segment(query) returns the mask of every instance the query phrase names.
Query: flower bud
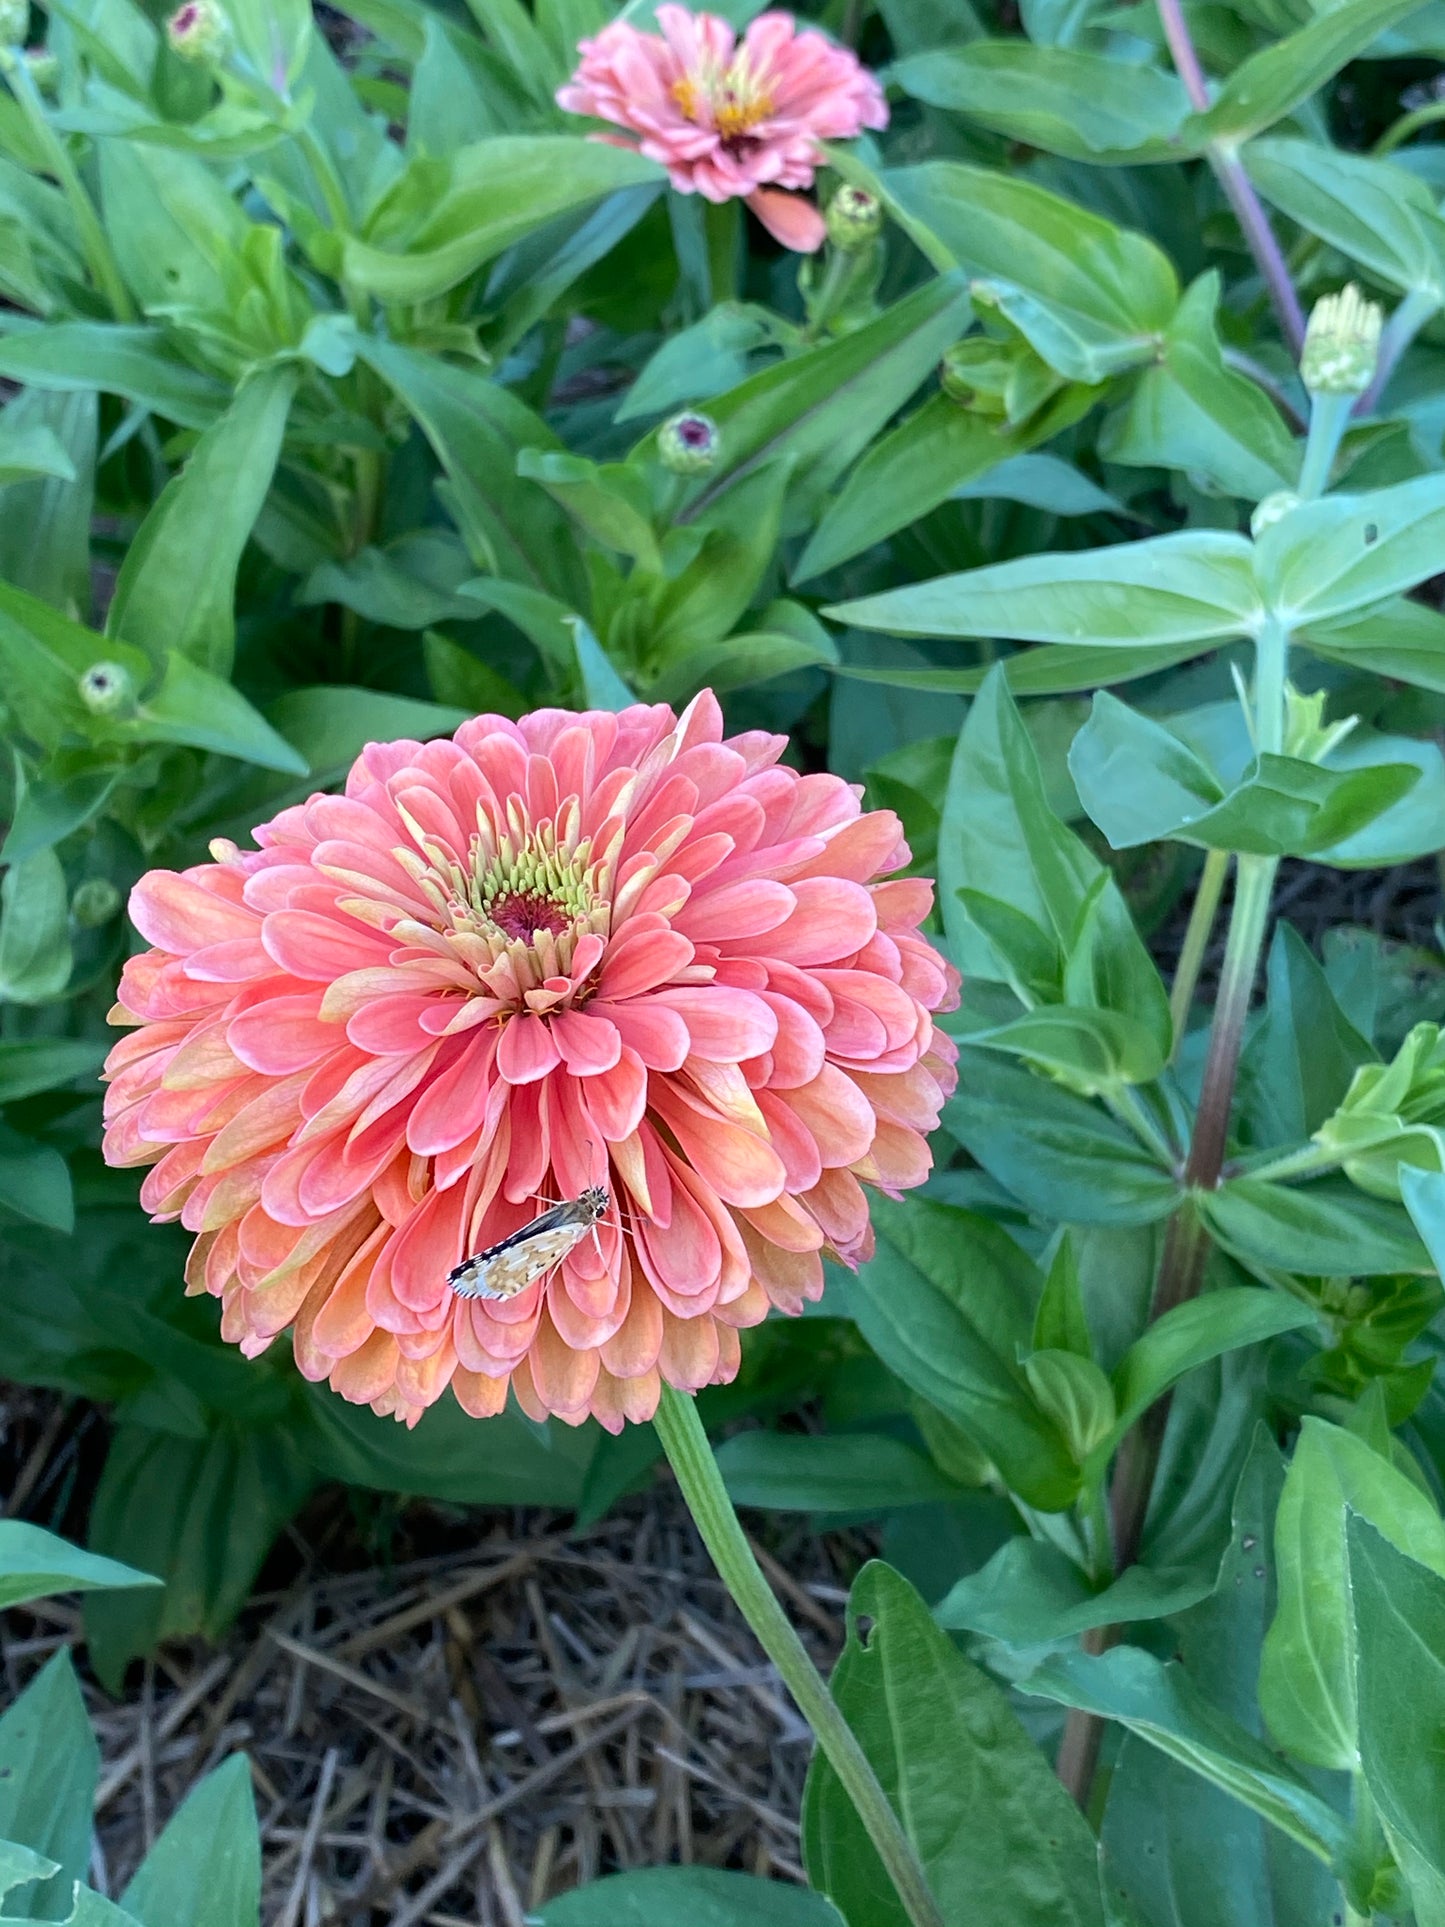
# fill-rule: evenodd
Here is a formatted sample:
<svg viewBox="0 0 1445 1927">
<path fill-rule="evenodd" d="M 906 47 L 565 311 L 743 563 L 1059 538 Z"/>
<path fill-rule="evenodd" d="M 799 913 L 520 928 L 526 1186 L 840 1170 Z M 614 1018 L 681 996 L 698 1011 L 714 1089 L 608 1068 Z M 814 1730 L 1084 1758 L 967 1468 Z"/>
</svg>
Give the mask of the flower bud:
<svg viewBox="0 0 1445 1927">
<path fill-rule="evenodd" d="M 1339 293 L 1319 299 L 1311 313 L 1299 365 L 1305 388 L 1316 394 L 1356 395 L 1364 392 L 1375 374 L 1383 317 L 1380 305 L 1364 299 L 1352 283 Z"/>
<path fill-rule="evenodd" d="M 102 877 L 90 877 L 82 881 L 77 887 L 71 899 L 70 912 L 73 921 L 82 928 L 98 928 L 111 921 L 121 908 L 122 900 L 121 893 L 111 881 Z"/>
<path fill-rule="evenodd" d="M 1257 538 L 1300 505 L 1300 498 L 1293 490 L 1277 490 L 1261 500 L 1252 513 L 1250 526 L 1252 535 Z"/>
<path fill-rule="evenodd" d="M 0 0 L 0 47 L 20 47 L 26 38 L 29 24 L 29 0 Z"/>
<path fill-rule="evenodd" d="M 122 715 L 134 708 L 136 695 L 133 680 L 128 670 L 122 665 L 103 661 L 94 664 L 80 676 L 78 686 L 81 699 L 90 713 L 101 718 Z"/>
<path fill-rule="evenodd" d="M 219 61 L 226 49 L 230 36 L 229 22 L 215 0 L 183 0 L 183 4 L 169 17 L 166 29 L 169 45 L 180 58 L 199 64 L 213 64 Z"/>
<path fill-rule="evenodd" d="M 868 245 L 881 231 L 883 212 L 879 198 L 861 187 L 844 183 L 833 197 L 826 211 L 825 222 L 829 239 L 835 248 L 843 252 L 856 252 Z"/>
<path fill-rule="evenodd" d="M 659 457 L 665 468 L 676 474 L 690 476 L 706 473 L 714 465 L 720 444 L 719 432 L 711 419 L 695 411 L 684 411 L 667 420 L 658 431 L 657 445 Z"/>
</svg>

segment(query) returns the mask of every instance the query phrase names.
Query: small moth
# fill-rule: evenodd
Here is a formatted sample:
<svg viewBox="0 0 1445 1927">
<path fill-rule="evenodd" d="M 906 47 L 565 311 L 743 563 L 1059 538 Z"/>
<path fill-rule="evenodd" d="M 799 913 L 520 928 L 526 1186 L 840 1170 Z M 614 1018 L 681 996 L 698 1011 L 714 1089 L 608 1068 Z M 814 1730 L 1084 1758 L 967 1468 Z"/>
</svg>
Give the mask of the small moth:
<svg viewBox="0 0 1445 1927">
<path fill-rule="evenodd" d="M 605 1215 L 609 1204 L 608 1188 L 598 1185 L 585 1188 L 575 1200 L 557 1204 L 495 1244 L 466 1259 L 449 1273 L 447 1282 L 458 1296 L 469 1299 L 509 1300 L 542 1276 L 556 1268 Z"/>
</svg>

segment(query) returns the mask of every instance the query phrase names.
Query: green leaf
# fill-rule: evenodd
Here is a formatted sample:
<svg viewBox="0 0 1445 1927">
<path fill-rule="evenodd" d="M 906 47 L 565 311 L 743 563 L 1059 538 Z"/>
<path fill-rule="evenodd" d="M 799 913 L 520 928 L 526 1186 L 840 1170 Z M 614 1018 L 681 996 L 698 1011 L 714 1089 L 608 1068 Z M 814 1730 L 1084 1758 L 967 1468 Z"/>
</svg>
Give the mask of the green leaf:
<svg viewBox="0 0 1445 1927">
<path fill-rule="evenodd" d="M 1445 537 L 1445 476 L 1430 474 L 1387 488 L 1360 494 L 1336 494 L 1300 506 L 1266 530 L 1255 545 L 1255 571 L 1264 600 L 1289 631 L 1351 613 L 1407 589 L 1436 571 Z"/>
<path fill-rule="evenodd" d="M 584 606 L 585 580 L 570 519 L 539 487 L 517 485 L 517 456 L 524 447 L 560 449 L 558 438 L 523 402 L 474 368 L 457 366 L 378 337 L 362 336 L 357 351 L 393 389 L 421 427 L 446 472 L 457 523 L 477 565 L 506 578 L 560 595 L 571 609 Z"/>
<path fill-rule="evenodd" d="M 82 1039 L 34 1038 L 0 1042 L 0 1105 L 69 1084 L 79 1077 L 98 1071 L 107 1051 L 103 1042 Z"/>
<path fill-rule="evenodd" d="M 1325 240 L 1401 293 L 1419 289 L 1445 299 L 1445 224 L 1424 181 L 1393 161 L 1372 159 L 1306 140 L 1268 139 L 1251 142 L 1243 157 L 1251 179 L 1266 199 L 1309 232 Z"/>
<path fill-rule="evenodd" d="M 84 1878 L 90 1862 L 92 1807 L 100 1757 L 67 1647 L 50 1659 L 0 1719 L 0 1839 L 17 1842 L 55 1864 L 59 1870 L 45 1885 L 7 1899 L 7 1912 L 21 1920 L 52 1918 L 68 1899 L 73 1883 Z"/>
<path fill-rule="evenodd" d="M 225 311 L 234 298 L 234 266 L 246 245 L 251 224 L 211 168 L 192 156 L 139 142 L 116 139 L 98 142 L 102 211 L 121 274 L 142 310 L 165 313 L 177 309 Z"/>
<path fill-rule="evenodd" d="M 5 408 L 4 423 L 18 434 L 45 434 L 62 450 L 70 477 L 57 470 L 50 478 L 10 484 L 0 496 L 0 577 L 69 613 L 87 612 L 91 600 L 90 541 L 97 442 L 97 396 L 92 392 L 51 393 L 37 387 L 23 391 Z"/>
<path fill-rule="evenodd" d="M 444 293 L 547 221 L 626 187 L 657 181 L 658 166 L 630 148 L 588 141 L 573 135 L 504 136 L 472 143 L 443 162 L 422 156 L 413 160 L 374 206 L 361 237 L 345 239 L 342 269 L 347 282 L 387 302 L 423 302 Z"/>
<path fill-rule="evenodd" d="M 1237 534 L 1191 531 L 1076 553 L 1036 555 L 943 577 L 824 610 L 834 620 L 898 635 L 1011 638 L 1015 640 L 1124 649 L 1190 643 L 1202 647 L 1254 632 L 1264 613 L 1250 570 L 1250 546 Z"/>
<path fill-rule="evenodd" d="M 224 1424 L 196 1439 L 124 1422 L 116 1429 L 93 1504 L 89 1538 L 102 1554 L 124 1552 L 161 1576 L 165 1592 L 94 1595 L 86 1601 L 85 1620 L 92 1664 L 101 1679 L 114 1691 L 129 1660 L 150 1650 L 162 1638 L 198 1634 L 218 1638 L 243 1603 L 272 1541 L 311 1489 L 315 1478 L 294 1445 L 273 1429 Z"/>
<path fill-rule="evenodd" d="M 0 1609 L 69 1591 L 156 1585 L 160 1582 L 150 1575 L 80 1549 L 37 1526 L 16 1520 L 0 1520 Z"/>
<path fill-rule="evenodd" d="M 1103 1927 L 1092 1832 L 1015 1716 L 1003 1692 L 958 1652 L 906 1579 L 875 1560 L 860 1573 L 849 1600 L 849 1640 L 833 1676 L 831 1688 L 915 1846 L 944 1919 L 977 1927 Z M 804 1857 L 811 1881 L 834 1899 L 851 1927 L 906 1927 L 906 1916 L 824 1755 L 816 1753 L 809 1771 L 803 1810 Z"/>
<path fill-rule="evenodd" d="M 459 541 L 438 531 L 419 531 L 384 548 L 368 547 L 345 559 L 330 558 L 312 570 L 296 599 L 306 607 L 333 601 L 356 611 L 369 621 L 388 628 L 425 629 L 442 620 L 475 617 L 475 609 L 458 592 L 463 581 L 474 574 L 474 567 Z"/>
<path fill-rule="evenodd" d="M 1431 1269 L 1427 1254 L 1400 1206 L 1364 1196 L 1343 1181 L 1326 1179 L 1295 1187 L 1247 1177 L 1228 1178 L 1217 1190 L 1199 1194 L 1199 1208 L 1216 1238 L 1245 1264 L 1322 1276 L 1362 1275 L 1377 1276 L 1400 1272 L 1419 1273 Z"/>
<path fill-rule="evenodd" d="M 133 718 L 110 722 L 109 735 L 121 741 L 173 743 L 226 755 L 265 769 L 301 776 L 308 774 L 307 761 L 226 680 L 173 649 L 166 654 L 160 684 L 143 698 Z"/>
<path fill-rule="evenodd" d="M 1015 425 L 970 413 L 945 394 L 934 395 L 899 427 L 881 437 L 863 457 L 813 533 L 792 575 L 796 583 L 822 574 L 915 521 L 957 494 L 984 478 L 1022 451 L 1060 431 L 1087 410 L 1094 398 L 1092 390 L 1076 387 L 1025 424 Z"/>
<path fill-rule="evenodd" d="M 701 1866 L 651 1867 L 591 1882 L 544 1903 L 534 1916 L 538 1927 L 676 1927 L 685 1920 L 687 1927 L 842 1927 L 841 1917 L 823 1895 L 777 1881 Z"/>
<path fill-rule="evenodd" d="M 356 687 L 328 685 L 289 691 L 269 706 L 269 721 L 306 763 L 318 788 L 336 784 L 369 741 L 388 741 L 404 737 L 424 740 L 451 733 L 467 719 L 467 710 Z"/>
<path fill-rule="evenodd" d="M 714 308 L 698 322 L 669 337 L 645 363 L 613 418 L 619 423 L 651 415 L 662 415 L 683 405 L 698 405 L 737 386 L 747 377 L 751 355 L 774 342 L 773 318 L 764 310 L 728 301 Z"/>
<path fill-rule="evenodd" d="M 0 1206 L 22 1218 L 68 1235 L 74 1228 L 74 1204 L 69 1169 L 59 1149 L 23 1135 L 0 1120 Z"/>
<path fill-rule="evenodd" d="M 922 383 L 947 347 L 966 330 L 971 312 L 967 282 L 961 275 L 947 274 L 930 281 L 854 332 L 766 369 L 711 403 L 708 411 L 720 431 L 720 454 L 714 469 L 697 483 L 675 519 L 684 524 L 697 520 L 732 487 L 767 462 L 787 457 L 794 461 L 790 497 L 798 515 L 838 477 Z"/>
<path fill-rule="evenodd" d="M 1093 384 L 1153 358 L 1178 301 L 1178 285 L 1167 256 L 1154 244 L 1018 176 L 947 160 L 885 173 L 883 187 L 905 217 L 922 226 L 974 278 L 975 301 L 996 306 L 1050 366 L 1069 379 Z"/>
<path fill-rule="evenodd" d="M 1339 4 L 1317 15 L 1298 31 L 1250 56 L 1233 71 L 1207 112 L 1193 116 L 1183 130 L 1189 143 L 1218 142 L 1234 147 L 1290 113 L 1397 22 L 1416 9 L 1420 0 L 1344 0 Z"/>
<path fill-rule="evenodd" d="M 983 40 L 913 56 L 897 63 L 891 74 L 908 94 L 932 106 L 955 111 L 1013 140 L 1085 163 L 1136 162 L 1174 157 L 1175 137 L 1188 112 L 1187 96 L 1175 76 L 1074 48 L 1036 45 L 1017 39 Z"/>
<path fill-rule="evenodd" d="M 1445 1528 L 1433 1503 L 1410 1479 L 1356 1435 L 1306 1416 L 1286 1478 L 1275 1527 L 1279 1599 L 1277 1612 L 1265 1641 L 1259 1685 L 1260 1706 L 1276 1740 L 1309 1764 L 1355 1771 L 1360 1764 L 1356 1669 L 1360 1657 L 1352 1620 L 1346 1533 L 1350 1514 L 1355 1512 L 1385 1537 L 1396 1550 L 1439 1575 L 1445 1575 Z"/>
<path fill-rule="evenodd" d="M 1445 1879 L 1445 1770 L 1438 1739 L 1445 1722 L 1445 1582 L 1438 1572 L 1408 1556 L 1363 1518 L 1349 1513 L 1346 1520 L 1346 1553 L 1358 1700 L 1359 1750 L 1365 1780 L 1382 1820 L 1424 1861 L 1438 1879 Z"/>
<path fill-rule="evenodd" d="M 1185 295 L 1165 334 L 1162 356 L 1138 376 L 1126 404 L 1105 423 L 1098 446 L 1102 458 L 1127 465 L 1181 469 L 1217 489 L 1253 502 L 1297 480 L 1299 452 L 1278 411 L 1256 384 L 1225 367 L 1215 319 L 1219 296 L 1219 275 L 1214 271 L 1197 279 Z"/>
<path fill-rule="evenodd" d="M 1097 1657 L 1078 1652 L 1053 1656 L 1020 1683 L 1022 1690 L 1114 1720 L 1246 1804 L 1315 1855 L 1329 1862 L 1342 1849 L 1348 1832 L 1344 1820 L 1263 1742 L 1201 1695 L 1178 1663 L 1167 1665 L 1137 1647 L 1121 1646 Z"/>
<path fill-rule="evenodd" d="M 946 1501 L 958 1497 L 958 1488 L 918 1451 L 893 1436 L 870 1433 L 830 1433 L 825 1436 L 755 1430 L 734 1436 L 717 1449 L 717 1460 L 734 1503 L 764 1509 L 881 1514 L 895 1507 Z"/>
<path fill-rule="evenodd" d="M 1041 696 L 1074 693 L 1141 679 L 1181 664 L 1199 652 L 1193 642 L 1120 650 L 1115 648 L 1048 644 L 1018 651 L 1002 659 L 1000 663 L 1009 691 L 1017 696 Z M 866 666 L 852 661 L 838 664 L 835 673 L 844 678 L 913 690 L 938 693 L 968 693 L 978 690 L 996 665 L 988 661 L 967 669 Z"/>
<path fill-rule="evenodd" d="M 1311 1136 L 1343 1099 L 1359 1066 L 1376 1061 L 1376 1053 L 1349 1021 L 1334 995 L 1324 971 L 1292 925 L 1277 922 L 1268 957 L 1268 993 L 1265 1014 L 1246 1044 L 1240 1081 L 1259 1143 L 1297 1143 Z"/>
<path fill-rule="evenodd" d="M 271 483 L 298 378 L 293 367 L 264 369 L 247 380 L 229 411 L 203 435 L 181 473 L 168 484 L 142 524 L 125 556 L 107 621 L 107 635 L 136 643 L 159 663 L 173 649 L 219 676 L 229 673 L 234 649 L 234 597 L 239 562 Z"/>
<path fill-rule="evenodd" d="M 1169 1309 L 1153 1322 L 1127 1350 L 1113 1377 L 1120 1415 L 1109 1444 L 1117 1444 L 1135 1421 L 1178 1379 L 1199 1365 L 1227 1351 L 1265 1341 L 1283 1333 L 1316 1324 L 1317 1314 L 1312 1306 L 1278 1293 L 1251 1287 L 1226 1286 Z"/>
<path fill-rule="evenodd" d="M 1068 1072 L 1077 1089 L 1093 1090 L 1118 1079 L 1147 1080 L 1161 1070 L 1173 1040 L 1164 989 L 1114 880 L 1049 806 L 1038 758 L 1000 671 L 985 684 L 964 723 L 951 767 L 939 833 L 938 863 L 942 916 L 952 953 L 964 973 L 1008 982 L 1025 1006 L 1066 1004 L 1079 1009 L 1038 1008 L 988 1034 L 988 1041 Z"/>
<path fill-rule="evenodd" d="M 62 995 L 71 974 L 72 956 L 68 930 L 68 890 L 60 860 L 52 849 L 43 849 L 7 869 L 0 887 L 0 998 L 23 1004 L 44 1003 Z"/>
<path fill-rule="evenodd" d="M 1114 849 L 1135 847 L 1169 837 L 1205 848 L 1268 856 L 1318 854 L 1346 841 L 1398 802 L 1419 780 L 1418 770 L 1403 762 L 1337 770 L 1292 757 L 1261 755 L 1234 786 L 1227 785 L 1197 752 L 1164 725 L 1102 692 L 1096 694 L 1089 719 L 1073 740 L 1067 760 L 1083 805 Z"/>
<path fill-rule="evenodd" d="M 997 1181 L 1007 1187 L 1025 1206 L 1047 1220 L 1092 1225 L 1145 1225 L 1170 1214 L 1182 1197 L 1175 1177 L 1147 1157 L 1131 1134 L 1090 1102 L 990 1053 L 969 1049 L 963 1053 L 959 1090 L 945 1108 L 944 1125 Z"/>
<path fill-rule="evenodd" d="M 244 1756 L 236 1755 L 194 1785 L 153 1846 L 121 1896 L 122 1905 L 145 1927 L 258 1927 L 260 1913 L 261 1857 L 249 1766 Z"/>
<path fill-rule="evenodd" d="M 837 666 L 837 649 L 828 630 L 801 603 L 780 599 L 769 604 L 753 618 L 757 626 L 737 631 L 672 657 L 648 690 L 651 698 L 681 705 L 703 687 L 710 687 L 719 695 L 815 665 Z"/>
<path fill-rule="evenodd" d="M 524 447 L 518 456 L 517 474 L 540 483 L 584 532 L 611 550 L 636 559 L 644 568 L 660 572 L 663 565 L 652 521 L 652 507 L 645 477 L 639 467 L 614 463 L 600 466 L 577 455 L 558 451 Z"/>
<path fill-rule="evenodd" d="M 508 1410 L 487 1422 L 488 1455 L 477 1456 L 476 1425 L 451 1398 L 430 1406 L 416 1427 L 409 1430 L 341 1399 L 323 1384 L 307 1388 L 308 1429 L 301 1442 L 319 1476 L 389 1492 L 406 1492 L 459 1504 L 532 1505 L 575 1510 L 595 1444 L 594 1428 L 552 1428 L 545 1437 L 516 1411 Z"/>
<path fill-rule="evenodd" d="M 220 381 L 195 369 L 172 352 L 159 328 L 80 321 L 67 321 L 0 335 L 0 376 L 42 389 L 100 391 L 119 395 L 184 427 L 206 429 L 227 407 L 230 393 Z"/>
<path fill-rule="evenodd" d="M 56 1863 L 13 1841 L 0 1840 L 0 1901 L 4 1899 L 14 1888 L 34 1881 L 47 1879 L 58 1871 Z"/>
<path fill-rule="evenodd" d="M 952 1420 L 998 1465 L 1008 1484 L 1042 1509 L 1058 1509 L 1070 1503 L 1078 1487 L 1077 1471 L 1057 1430 L 1037 1408 L 1016 1362 L 1020 1348 L 1027 1345 L 1039 1282 L 1034 1266 L 1005 1233 L 986 1219 L 920 1198 L 903 1207 L 880 1200 L 876 1207 L 877 1250 L 848 1287 L 858 1328 L 877 1354 L 903 1382 Z"/>
<path fill-rule="evenodd" d="M 1077 1566 L 1058 1548 L 1046 1542 L 1021 1536 L 1009 1540 L 980 1571 L 959 1581 L 934 1610 L 934 1617 L 945 1629 L 970 1631 L 1022 1647 L 1072 1638 L 1092 1628 L 1169 1617 L 1205 1599 L 1215 1583 L 1213 1571 L 1133 1565 L 1102 1591 L 1093 1591 Z"/>
<path fill-rule="evenodd" d="M 578 671 L 585 701 L 589 707 L 617 712 L 632 706 L 638 700 L 612 664 L 588 624 L 579 616 L 569 619 L 568 625 L 573 632 Z"/>
<path fill-rule="evenodd" d="M 1379 604 L 1359 614 L 1327 622 L 1311 622 L 1295 639 L 1313 653 L 1352 669 L 1359 669 L 1445 694 L 1445 616 L 1423 603 L 1403 598 Z"/>
<path fill-rule="evenodd" d="M 1127 1733 L 1111 1777 L 1101 1831 L 1102 1866 L 1107 1896 L 1131 1902 L 1140 1919 L 1169 1927 L 1320 1927 L 1338 1907 L 1338 1886 L 1324 1865 L 1239 1801 L 1133 1733 Z M 1170 1622 L 1171 1649 L 1202 1696 L 1258 1736 L 1256 1694 L 1260 1644 L 1274 1608 L 1272 1528 L 1285 1469 L 1268 1427 L 1259 1424 L 1233 1494 L 1228 1539 L 1211 1595 Z"/>
<path fill-rule="evenodd" d="M 74 466 L 64 447 L 52 431 L 42 425 L 22 426 L 10 420 L 14 409 L 7 407 L 0 415 L 0 486 L 41 478 L 56 478 L 67 481 L 75 479 Z"/>
<path fill-rule="evenodd" d="M 493 713 L 517 718 L 530 707 L 526 696 L 497 671 L 457 643 L 437 632 L 428 631 L 422 641 L 429 685 L 439 702 L 468 714 Z"/>
</svg>

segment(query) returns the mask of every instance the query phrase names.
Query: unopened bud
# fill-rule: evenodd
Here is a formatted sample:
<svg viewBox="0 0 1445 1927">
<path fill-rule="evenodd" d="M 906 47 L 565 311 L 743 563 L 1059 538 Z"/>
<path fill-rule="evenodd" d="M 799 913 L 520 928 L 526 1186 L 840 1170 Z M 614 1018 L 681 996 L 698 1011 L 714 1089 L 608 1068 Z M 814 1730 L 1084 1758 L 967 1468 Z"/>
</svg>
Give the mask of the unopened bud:
<svg viewBox="0 0 1445 1927">
<path fill-rule="evenodd" d="M 48 92 L 58 84 L 60 71 L 58 58 L 46 47 L 38 46 L 24 50 L 24 59 L 36 87 Z"/>
<path fill-rule="evenodd" d="M 1259 502 L 1251 516 L 1251 534 L 1257 538 L 1300 505 L 1300 498 L 1293 490 L 1279 490 L 1272 493 Z"/>
<path fill-rule="evenodd" d="M 71 899 L 70 911 L 73 921 L 82 928 L 98 928 L 111 921 L 121 908 L 122 900 L 121 893 L 113 883 L 103 877 L 92 877 L 84 880 L 78 885 Z"/>
<path fill-rule="evenodd" d="M 883 216 L 882 206 L 877 196 L 860 187 L 844 183 L 833 197 L 826 210 L 825 223 L 829 239 L 834 247 L 844 252 L 857 252 L 869 244 L 880 232 Z"/>
<path fill-rule="evenodd" d="M 940 385 L 950 399 L 975 412 L 1002 418 L 1006 411 L 1004 396 L 1016 359 L 1008 345 L 985 335 L 974 335 L 956 343 L 946 350 L 939 367 Z"/>
<path fill-rule="evenodd" d="M 182 58 L 201 65 L 218 62 L 230 40 L 230 29 L 226 16 L 214 0 L 183 0 L 183 4 L 169 17 L 166 29 L 169 45 Z"/>
<path fill-rule="evenodd" d="M 697 412 L 685 411 L 670 418 L 658 431 L 657 445 L 659 457 L 665 467 L 673 473 L 686 476 L 699 475 L 711 469 L 715 463 L 720 443 L 719 432 L 711 419 Z"/>
<path fill-rule="evenodd" d="M 1299 368 L 1305 387 L 1313 393 L 1351 395 L 1363 393 L 1375 374 L 1383 317 L 1379 304 L 1365 300 L 1353 284 L 1349 284 L 1338 294 L 1321 298 L 1311 312 Z"/>
<path fill-rule="evenodd" d="M 29 0 L 0 0 L 0 47 L 18 47 L 22 45 L 27 35 L 29 23 Z"/>
<path fill-rule="evenodd" d="M 84 672 L 77 683 L 83 704 L 93 715 L 107 717 L 123 714 L 135 706 L 135 689 L 131 675 L 124 666 L 109 662 L 97 662 Z"/>
</svg>

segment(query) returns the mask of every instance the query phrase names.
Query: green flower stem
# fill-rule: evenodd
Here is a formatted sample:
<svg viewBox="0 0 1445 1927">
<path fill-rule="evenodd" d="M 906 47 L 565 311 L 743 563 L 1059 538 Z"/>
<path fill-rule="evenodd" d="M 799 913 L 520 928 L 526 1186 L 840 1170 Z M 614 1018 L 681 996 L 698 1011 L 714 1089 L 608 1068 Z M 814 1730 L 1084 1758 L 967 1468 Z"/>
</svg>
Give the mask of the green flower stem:
<svg viewBox="0 0 1445 1927">
<path fill-rule="evenodd" d="M 1313 500 L 1325 492 L 1338 448 L 1357 400 L 1353 394 L 1313 393 L 1306 447 L 1302 462 L 1297 492 L 1303 500 Z"/>
<path fill-rule="evenodd" d="M 802 335 L 805 341 L 815 340 L 821 335 L 853 281 L 858 256 L 831 245 L 821 284 L 809 304 L 810 316 Z"/>
<path fill-rule="evenodd" d="M 1173 1033 L 1173 1055 L 1177 1053 L 1186 1033 L 1188 1019 L 1205 953 L 1212 935 L 1230 859 L 1229 852 L 1212 850 L 1207 854 L 1192 907 L 1170 993 L 1170 1005 Z"/>
<path fill-rule="evenodd" d="M 845 1787 L 914 1927 L 946 1927 L 916 1854 L 858 1742 L 760 1570 L 728 1496 L 692 1396 L 664 1385 L 654 1425 L 698 1530 L 728 1590 L 813 1730 L 817 1743 Z"/>
<path fill-rule="evenodd" d="M 64 142 L 51 125 L 26 62 L 17 51 L 0 57 L 0 65 L 49 169 L 53 173 L 68 203 L 92 277 L 119 322 L 130 323 L 137 319 L 137 312 L 94 206 Z"/>
<path fill-rule="evenodd" d="M 1445 100 L 1437 100 L 1404 115 L 1395 122 L 1379 140 L 1371 151 L 1374 158 L 1384 158 L 1425 128 L 1445 120 Z"/>
</svg>

